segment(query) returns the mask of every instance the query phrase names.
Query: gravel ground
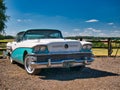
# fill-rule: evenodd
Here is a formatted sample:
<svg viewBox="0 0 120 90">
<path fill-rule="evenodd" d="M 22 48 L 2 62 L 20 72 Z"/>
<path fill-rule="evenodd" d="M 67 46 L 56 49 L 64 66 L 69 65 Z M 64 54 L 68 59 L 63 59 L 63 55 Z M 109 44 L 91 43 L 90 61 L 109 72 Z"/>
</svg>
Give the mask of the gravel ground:
<svg viewBox="0 0 120 90">
<path fill-rule="evenodd" d="M 113 58 L 108 58 L 102 57 L 104 58 L 95 58 L 95 61 L 90 65 L 85 68 L 82 72 L 73 70 L 57 68 L 53 69 L 42 69 L 40 73 L 37 75 L 28 75 L 24 69 L 22 65 L 18 64 L 9 64 L 11 63 L 7 60 L 4 60 L 0 59 L 0 90 L 120 90 L 120 57 L 115 59 Z"/>
</svg>

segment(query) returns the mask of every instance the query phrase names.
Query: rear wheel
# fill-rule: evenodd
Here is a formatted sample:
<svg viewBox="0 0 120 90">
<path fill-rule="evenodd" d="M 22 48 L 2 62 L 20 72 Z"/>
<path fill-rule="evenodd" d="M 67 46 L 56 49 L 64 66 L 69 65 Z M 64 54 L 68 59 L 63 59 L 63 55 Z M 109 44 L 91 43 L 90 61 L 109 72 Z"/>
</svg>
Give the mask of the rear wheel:
<svg viewBox="0 0 120 90">
<path fill-rule="evenodd" d="M 12 58 L 10 54 L 8 55 L 8 59 L 9 59 L 11 64 L 15 64 L 15 62 Z"/>
<path fill-rule="evenodd" d="M 31 68 L 31 64 L 32 60 L 30 56 L 27 56 L 25 57 L 24 66 L 27 73 L 32 75 L 37 74 L 38 74 L 40 70 L 36 69 L 32 67 Z"/>
<path fill-rule="evenodd" d="M 12 58 L 10 57 L 9 57 L 11 65 L 12 64 L 14 64 L 14 62 Z"/>
</svg>

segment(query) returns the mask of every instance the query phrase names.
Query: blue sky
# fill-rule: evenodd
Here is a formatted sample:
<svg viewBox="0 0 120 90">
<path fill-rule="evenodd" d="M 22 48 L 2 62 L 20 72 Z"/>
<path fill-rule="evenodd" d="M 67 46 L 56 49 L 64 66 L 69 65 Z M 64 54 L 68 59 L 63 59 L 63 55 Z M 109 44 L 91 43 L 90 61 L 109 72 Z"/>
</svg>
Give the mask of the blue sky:
<svg viewBox="0 0 120 90">
<path fill-rule="evenodd" d="M 61 30 L 64 36 L 96 36 L 119 37 L 120 35 L 120 0 L 5 0 L 6 5 L 8 9 L 7 9 L 6 13 L 10 16 L 10 20 L 7 22 L 7 26 L 6 31 L 7 35 L 16 35 L 17 32 L 22 31 L 29 29 L 37 28 L 44 28 L 57 29 Z"/>
</svg>

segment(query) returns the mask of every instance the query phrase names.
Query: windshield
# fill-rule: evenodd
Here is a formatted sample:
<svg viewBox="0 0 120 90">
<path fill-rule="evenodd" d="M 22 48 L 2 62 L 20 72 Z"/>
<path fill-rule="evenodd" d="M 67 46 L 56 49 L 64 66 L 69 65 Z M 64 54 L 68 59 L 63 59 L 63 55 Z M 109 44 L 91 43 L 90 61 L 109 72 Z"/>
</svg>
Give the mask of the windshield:
<svg viewBox="0 0 120 90">
<path fill-rule="evenodd" d="M 63 38 L 61 32 L 57 30 L 30 30 L 26 32 L 23 39 L 25 40 L 30 39 L 43 39 L 56 38 Z"/>
</svg>

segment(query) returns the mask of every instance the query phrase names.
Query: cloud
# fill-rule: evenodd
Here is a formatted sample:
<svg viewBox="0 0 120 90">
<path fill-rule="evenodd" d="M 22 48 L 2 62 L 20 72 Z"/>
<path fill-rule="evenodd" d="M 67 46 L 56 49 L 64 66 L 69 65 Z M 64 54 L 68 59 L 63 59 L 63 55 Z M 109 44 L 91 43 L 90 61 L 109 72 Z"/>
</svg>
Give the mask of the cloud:
<svg viewBox="0 0 120 90">
<path fill-rule="evenodd" d="M 120 33 L 120 31 L 118 30 L 113 31 L 116 33 Z"/>
<path fill-rule="evenodd" d="M 107 24 L 109 25 L 114 25 L 114 23 L 112 22 L 110 23 Z"/>
<path fill-rule="evenodd" d="M 17 22 L 21 22 L 22 20 L 21 19 L 17 19 Z"/>
<path fill-rule="evenodd" d="M 29 19 L 17 19 L 17 22 L 31 22 L 33 20 Z"/>
<path fill-rule="evenodd" d="M 81 30 L 79 29 L 75 28 L 77 29 L 73 29 L 73 31 L 77 32 Z"/>
<path fill-rule="evenodd" d="M 90 23 L 94 22 L 98 22 L 100 20 L 94 19 L 90 19 L 92 20 L 88 20 L 84 22 Z"/>
<path fill-rule="evenodd" d="M 107 37 L 108 35 L 106 33 L 102 32 L 97 34 L 99 35 L 97 36 L 102 37 Z"/>
<path fill-rule="evenodd" d="M 89 36 L 102 37 L 119 37 L 120 30 L 114 30 L 110 31 L 102 29 L 104 30 L 101 30 L 95 29 L 91 27 L 90 28 L 76 29 L 71 30 L 69 33 L 69 31 L 65 31 L 61 32 L 64 34 L 62 35 L 66 37 L 69 36 Z"/>
<path fill-rule="evenodd" d="M 77 28 L 70 31 L 72 32 L 67 31 L 63 31 L 63 35 L 66 36 L 102 36 L 107 35 L 103 33 L 105 32 L 102 32 L 102 30 L 95 29 L 91 27 L 89 28 L 85 28 L 81 29 Z"/>
<path fill-rule="evenodd" d="M 102 31 L 100 30 L 99 30 L 92 28 L 87 28 L 87 30 L 90 30 L 94 32 L 99 33 Z"/>
<path fill-rule="evenodd" d="M 120 30 L 114 30 L 110 32 L 110 36 L 115 37 L 119 37 L 120 35 L 119 36 Z"/>
<path fill-rule="evenodd" d="M 62 32 L 62 33 L 64 37 L 71 36 L 78 36 L 78 34 L 73 32 L 63 31 Z"/>
</svg>

